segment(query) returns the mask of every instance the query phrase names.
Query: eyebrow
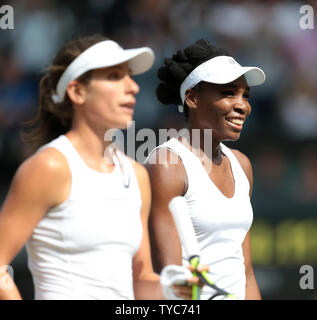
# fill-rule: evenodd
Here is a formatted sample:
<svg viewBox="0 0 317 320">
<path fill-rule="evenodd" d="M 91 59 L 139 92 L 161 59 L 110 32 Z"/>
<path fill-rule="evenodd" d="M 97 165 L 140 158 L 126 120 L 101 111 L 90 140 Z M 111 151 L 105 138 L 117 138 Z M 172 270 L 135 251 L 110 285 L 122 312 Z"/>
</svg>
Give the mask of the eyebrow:
<svg viewBox="0 0 317 320">
<path fill-rule="evenodd" d="M 233 88 L 235 89 L 239 87 L 239 86 L 234 83 L 230 83 L 222 85 L 227 88 Z M 250 87 L 248 86 L 246 86 L 246 91 L 250 92 Z"/>
<path fill-rule="evenodd" d="M 124 71 L 126 69 L 120 64 L 118 65 L 116 65 L 108 67 L 110 69 L 114 69 L 119 68 L 119 69 Z M 128 71 L 129 75 L 132 76 L 132 71 L 130 67 L 129 66 Z"/>
</svg>

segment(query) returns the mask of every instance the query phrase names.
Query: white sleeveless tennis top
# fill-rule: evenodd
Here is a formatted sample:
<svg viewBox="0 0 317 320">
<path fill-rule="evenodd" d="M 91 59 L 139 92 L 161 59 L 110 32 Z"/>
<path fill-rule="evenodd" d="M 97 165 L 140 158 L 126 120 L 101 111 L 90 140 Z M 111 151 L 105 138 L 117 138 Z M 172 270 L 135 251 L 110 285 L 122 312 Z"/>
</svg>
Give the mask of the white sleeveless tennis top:
<svg viewBox="0 0 317 320">
<path fill-rule="evenodd" d="M 229 158 L 235 183 L 235 192 L 233 198 L 226 198 L 209 177 L 199 158 L 177 139 L 173 138 L 158 147 L 169 149 L 178 155 L 182 161 L 187 174 L 188 184 L 188 190 L 184 196 L 187 201 L 189 212 L 198 241 L 201 255 L 201 263 L 206 264 L 210 266 L 210 279 L 219 287 L 233 294 L 240 299 L 245 299 L 245 290 L 246 282 L 244 260 L 242 248 L 242 243 L 252 223 L 253 217 L 253 213 L 250 201 L 249 194 L 250 187 L 248 179 L 235 156 L 230 149 L 223 144 L 220 144 L 222 152 Z M 201 298 L 208 299 L 214 291 L 210 288 L 204 286 Z M 188 261 L 183 260 L 186 266 Z"/>
<path fill-rule="evenodd" d="M 133 166 L 127 158 L 121 153 L 121 160 L 125 174 L 117 163 L 112 173 L 103 174 L 88 167 L 66 136 L 62 135 L 40 149 L 53 147 L 63 154 L 67 160 L 70 169 L 72 182 L 69 198 L 62 204 L 47 212 L 45 217 L 39 222 L 26 246 L 28 255 L 28 265 L 33 277 L 35 289 L 35 299 L 78 299 L 82 300 L 97 299 L 134 299 L 132 268 L 132 260 L 141 243 L 142 233 L 142 226 L 140 214 L 142 202 L 138 183 Z"/>
</svg>

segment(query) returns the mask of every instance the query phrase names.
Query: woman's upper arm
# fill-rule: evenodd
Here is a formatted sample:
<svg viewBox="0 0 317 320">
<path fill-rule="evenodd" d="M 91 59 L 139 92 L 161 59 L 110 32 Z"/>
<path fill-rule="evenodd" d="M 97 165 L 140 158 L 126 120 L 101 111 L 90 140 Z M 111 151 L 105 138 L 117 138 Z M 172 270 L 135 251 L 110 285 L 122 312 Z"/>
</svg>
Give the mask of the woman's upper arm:
<svg viewBox="0 0 317 320">
<path fill-rule="evenodd" d="M 15 175 L 12 182 L 7 196 L 1 209 L 0 216 L 0 265 L 9 264 L 26 242 L 31 235 L 33 230 L 37 224 L 44 216 L 48 209 L 57 205 L 63 201 L 65 196 L 70 185 L 70 175 L 66 160 L 59 152 L 50 148 L 42 151 L 28 159 L 20 166 Z"/>
<path fill-rule="evenodd" d="M 152 258 L 155 270 L 159 273 L 163 267 L 169 264 L 182 264 L 182 250 L 175 224 L 168 207 L 169 202 L 173 197 L 183 195 L 186 191 L 186 174 L 182 163 L 175 153 L 168 151 L 168 163 L 162 164 L 158 163 L 159 157 L 159 150 L 151 155 L 158 161 L 151 161 L 156 164 L 147 164 L 146 167 L 149 173 L 152 191 L 152 202 L 149 221 L 150 229 L 152 254 Z"/>
<path fill-rule="evenodd" d="M 153 269 L 152 268 L 148 230 L 148 219 L 151 202 L 151 192 L 149 178 L 147 173 L 144 167 L 137 163 L 134 163 L 134 167 L 136 174 L 141 194 L 142 202 L 141 214 L 142 230 L 142 238 L 140 246 L 137 252 L 134 257 L 133 262 L 133 273 L 134 281 L 140 280 L 149 273 L 152 273 Z"/>
</svg>

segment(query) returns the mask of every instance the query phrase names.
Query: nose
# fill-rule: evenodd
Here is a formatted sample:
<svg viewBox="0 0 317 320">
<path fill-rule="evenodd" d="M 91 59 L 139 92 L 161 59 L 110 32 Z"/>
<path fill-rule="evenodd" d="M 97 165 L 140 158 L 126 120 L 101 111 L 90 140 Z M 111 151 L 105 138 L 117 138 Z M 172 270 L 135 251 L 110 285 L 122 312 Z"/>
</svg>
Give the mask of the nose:
<svg viewBox="0 0 317 320">
<path fill-rule="evenodd" d="M 248 100 L 246 100 L 243 96 L 239 96 L 237 99 L 236 103 L 234 105 L 234 110 L 238 113 L 243 115 L 247 115 L 248 116 L 251 112 L 251 107 Z"/>
<path fill-rule="evenodd" d="M 131 76 L 127 76 L 127 92 L 132 94 L 135 95 L 139 92 L 140 89 L 138 85 L 134 80 L 134 79 L 131 78 Z"/>
</svg>

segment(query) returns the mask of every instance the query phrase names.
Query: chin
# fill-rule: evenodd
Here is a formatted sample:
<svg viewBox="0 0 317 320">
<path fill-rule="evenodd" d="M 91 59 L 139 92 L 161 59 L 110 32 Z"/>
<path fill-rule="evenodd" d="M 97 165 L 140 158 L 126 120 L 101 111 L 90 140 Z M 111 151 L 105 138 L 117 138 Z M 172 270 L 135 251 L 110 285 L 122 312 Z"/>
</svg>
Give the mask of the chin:
<svg viewBox="0 0 317 320">
<path fill-rule="evenodd" d="M 115 129 L 120 130 L 127 130 L 129 126 L 128 127 L 127 123 L 123 124 L 124 123 L 120 124 L 117 124 L 115 128 Z"/>
<path fill-rule="evenodd" d="M 126 117 L 120 121 L 116 124 L 116 129 L 124 130 L 128 129 L 131 125 L 131 123 L 133 120 L 133 118 L 131 117 Z"/>
<path fill-rule="evenodd" d="M 240 139 L 240 132 L 238 133 L 228 135 L 223 139 L 220 140 L 224 141 L 236 141 Z"/>
</svg>

